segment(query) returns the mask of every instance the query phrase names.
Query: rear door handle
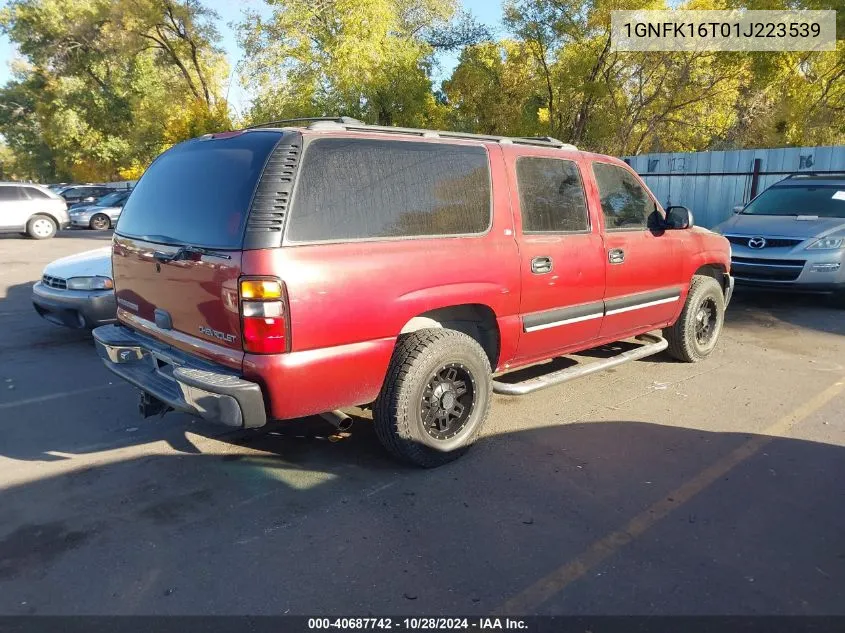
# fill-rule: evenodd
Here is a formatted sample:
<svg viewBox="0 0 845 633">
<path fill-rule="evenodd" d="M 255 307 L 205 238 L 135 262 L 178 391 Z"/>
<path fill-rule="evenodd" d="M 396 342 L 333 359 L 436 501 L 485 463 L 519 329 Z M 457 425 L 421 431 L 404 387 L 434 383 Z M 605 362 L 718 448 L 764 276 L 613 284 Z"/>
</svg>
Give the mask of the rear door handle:
<svg viewBox="0 0 845 633">
<path fill-rule="evenodd" d="M 619 248 L 613 248 L 608 251 L 608 260 L 610 264 L 619 264 L 624 263 L 625 258 L 625 254 L 623 249 Z"/>
<path fill-rule="evenodd" d="M 531 260 L 531 271 L 535 274 L 545 274 L 551 272 L 553 268 L 553 263 L 551 258 L 546 256 L 539 256 L 541 257 L 536 257 Z"/>
</svg>

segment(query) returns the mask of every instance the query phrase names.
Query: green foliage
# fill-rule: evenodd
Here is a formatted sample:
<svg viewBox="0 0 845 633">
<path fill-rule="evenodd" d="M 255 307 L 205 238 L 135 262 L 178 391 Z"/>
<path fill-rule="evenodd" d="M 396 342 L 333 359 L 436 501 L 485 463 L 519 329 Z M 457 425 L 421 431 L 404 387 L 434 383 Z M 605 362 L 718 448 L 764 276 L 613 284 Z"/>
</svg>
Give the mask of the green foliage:
<svg viewBox="0 0 845 633">
<path fill-rule="evenodd" d="M 371 123 L 440 128 L 516 136 L 551 135 L 588 149 L 617 155 L 644 152 L 845 143 L 845 40 L 831 53 L 621 53 L 610 49 L 609 20 L 613 9 L 829 8 L 825 0 L 548 0 L 504 0 L 504 19 L 509 37 L 496 41 L 460 7 L 460 0 L 265 0 L 270 11 L 247 13 L 237 31 L 246 56 L 239 74 L 253 98 L 246 123 L 305 116 L 352 116 Z M 98 180 L 138 177 L 157 154 L 180 140 L 231 127 L 228 105 L 222 97 L 230 76 L 213 21 L 215 14 L 198 0 L 9 0 L 0 11 L 0 29 L 8 35 L 24 59 L 0 94 L 0 166 L 4 174 L 41 180 Z M 437 52 L 459 50 L 459 64 L 437 90 L 433 84 Z M 845 31 L 845 11 L 841 11 L 838 27 Z"/>
<path fill-rule="evenodd" d="M 0 14 L 0 24 L 28 62 L 2 90 L 0 113 L 0 132 L 18 159 L 17 163 L 30 177 L 46 180 L 69 178 L 76 180 L 110 180 L 138 173 L 168 145 L 198 133 L 228 127 L 227 106 L 218 97 L 228 72 L 222 53 L 214 46 L 219 36 L 209 20 L 214 14 L 194 0 L 14 0 Z"/>
<path fill-rule="evenodd" d="M 845 124 L 842 116 L 845 103 L 845 59 L 842 40 L 836 53 L 625 53 L 612 51 L 609 45 L 610 12 L 615 9 L 666 9 L 665 0 L 506 0 L 504 21 L 517 40 L 465 49 L 455 71 L 443 88 L 454 126 L 486 132 L 551 135 L 593 150 L 619 155 L 651 151 L 689 151 L 731 147 L 755 147 L 845 143 Z M 677 6 L 691 9 L 746 8 L 824 8 L 818 0 L 782 1 L 689 0 Z M 512 93 L 508 87 L 517 76 L 520 89 Z"/>
<path fill-rule="evenodd" d="M 288 0 L 284 2 L 269 2 L 274 11 L 268 21 L 253 13 L 240 27 L 240 37 L 247 59 L 243 74 L 247 84 L 258 95 L 250 118 L 255 121 L 295 117 L 342 114 L 385 125 L 425 125 L 441 119 L 440 107 L 432 96 L 431 71 L 435 47 L 451 48 L 480 35 L 458 14 L 456 0 Z"/>
</svg>

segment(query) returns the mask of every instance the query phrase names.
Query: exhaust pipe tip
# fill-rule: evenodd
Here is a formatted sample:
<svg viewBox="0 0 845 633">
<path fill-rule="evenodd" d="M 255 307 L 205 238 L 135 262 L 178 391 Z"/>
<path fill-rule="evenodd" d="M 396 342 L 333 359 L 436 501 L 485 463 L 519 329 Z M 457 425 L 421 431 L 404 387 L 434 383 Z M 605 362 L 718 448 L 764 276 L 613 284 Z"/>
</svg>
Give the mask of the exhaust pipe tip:
<svg viewBox="0 0 845 633">
<path fill-rule="evenodd" d="M 339 410 L 335 410 L 333 411 L 320 414 L 322 418 L 333 426 L 339 431 L 344 432 L 350 430 L 354 422 L 354 421 L 351 417 Z"/>
</svg>

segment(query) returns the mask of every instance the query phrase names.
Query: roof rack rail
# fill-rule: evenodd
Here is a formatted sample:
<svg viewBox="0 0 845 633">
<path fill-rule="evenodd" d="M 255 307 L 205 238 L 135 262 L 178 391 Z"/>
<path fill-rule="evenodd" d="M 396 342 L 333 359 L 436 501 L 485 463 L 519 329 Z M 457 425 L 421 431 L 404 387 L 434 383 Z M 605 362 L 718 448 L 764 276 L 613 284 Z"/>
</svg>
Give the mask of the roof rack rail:
<svg viewBox="0 0 845 633">
<path fill-rule="evenodd" d="M 494 142 L 504 144 L 519 144 L 573 150 L 577 150 L 576 146 L 548 136 L 511 137 L 429 129 L 375 125 L 368 124 L 351 117 L 342 116 L 338 117 L 304 117 L 272 121 L 250 126 L 243 129 L 251 129 L 283 126 L 287 124 L 310 123 L 309 130 L 343 129 L 352 131 L 371 132 L 379 132 L 389 134 L 417 135 L 424 138 L 447 138 Z"/>
<path fill-rule="evenodd" d="M 281 125 L 293 123 L 299 123 L 325 121 L 333 122 L 341 124 L 350 124 L 365 125 L 361 121 L 352 117 L 342 116 L 338 117 L 302 117 L 278 120 L 270 121 L 259 124 L 252 125 L 242 129 L 254 129 L 268 127 L 275 127 Z"/>
<path fill-rule="evenodd" d="M 512 143 L 538 146 L 553 147 L 562 149 L 577 150 L 575 146 L 550 137 L 511 137 L 429 129 L 373 125 L 357 122 L 349 122 L 337 121 L 345 130 L 368 132 L 378 132 L 390 134 L 398 134 L 415 135 L 425 138 L 445 138 L 484 141 L 508 144 Z M 319 127 L 315 125 L 315 130 Z"/>
<path fill-rule="evenodd" d="M 830 176 L 845 176 L 845 170 L 834 170 L 830 171 L 801 172 L 797 172 L 787 175 L 784 180 L 796 178 L 801 177 L 817 177 L 822 178 Z"/>
</svg>

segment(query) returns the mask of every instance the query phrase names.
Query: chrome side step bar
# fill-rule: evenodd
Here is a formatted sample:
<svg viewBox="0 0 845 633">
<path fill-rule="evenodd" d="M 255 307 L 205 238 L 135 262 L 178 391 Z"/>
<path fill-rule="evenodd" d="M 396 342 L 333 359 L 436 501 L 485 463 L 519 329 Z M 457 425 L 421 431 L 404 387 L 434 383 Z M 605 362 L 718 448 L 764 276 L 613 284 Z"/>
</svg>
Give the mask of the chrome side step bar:
<svg viewBox="0 0 845 633">
<path fill-rule="evenodd" d="M 668 348 L 668 341 L 658 335 L 644 334 L 636 338 L 645 341 L 644 345 L 609 358 L 582 365 L 577 365 L 518 383 L 505 383 L 496 380 L 492 380 L 493 392 L 498 394 L 516 396 L 525 395 L 544 388 L 564 383 L 574 379 L 609 369 L 625 363 L 643 358 L 660 352 Z"/>
</svg>

